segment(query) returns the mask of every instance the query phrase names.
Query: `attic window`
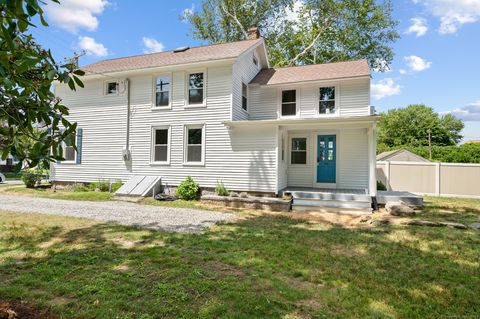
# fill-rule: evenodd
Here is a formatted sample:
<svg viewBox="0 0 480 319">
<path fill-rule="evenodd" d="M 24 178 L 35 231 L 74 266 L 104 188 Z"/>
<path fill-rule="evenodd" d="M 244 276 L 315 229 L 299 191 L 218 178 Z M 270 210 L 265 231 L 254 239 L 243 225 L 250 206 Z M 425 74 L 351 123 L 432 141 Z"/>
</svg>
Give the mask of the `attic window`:
<svg viewBox="0 0 480 319">
<path fill-rule="evenodd" d="M 174 50 L 173 52 L 176 53 L 184 52 L 188 50 L 189 49 L 191 48 L 187 46 L 183 46 L 185 47 L 180 47 Z"/>
</svg>

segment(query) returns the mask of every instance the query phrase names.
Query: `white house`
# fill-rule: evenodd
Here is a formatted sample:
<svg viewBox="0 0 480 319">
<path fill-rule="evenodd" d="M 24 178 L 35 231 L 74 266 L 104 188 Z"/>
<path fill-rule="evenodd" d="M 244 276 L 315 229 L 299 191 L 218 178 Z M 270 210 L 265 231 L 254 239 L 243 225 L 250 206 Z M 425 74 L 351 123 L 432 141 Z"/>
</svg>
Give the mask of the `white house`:
<svg viewBox="0 0 480 319">
<path fill-rule="evenodd" d="M 342 189 L 354 190 L 372 196 L 376 194 L 375 158 L 377 117 L 370 106 L 370 70 L 365 60 L 325 64 L 279 68 L 270 68 L 264 41 L 254 31 L 249 40 L 170 51 L 101 61 L 83 67 L 87 74 L 82 80 L 86 87 L 75 92 L 62 85 L 56 85 L 55 92 L 70 109 L 70 120 L 79 124 L 76 139 L 78 151 L 66 146 L 66 160 L 53 165 L 53 180 L 60 182 L 92 182 L 101 179 L 120 179 L 125 181 L 136 175 L 161 177 L 162 184 L 177 185 L 189 175 L 203 187 L 213 188 L 220 179 L 229 190 L 278 194 L 287 187 Z"/>
</svg>

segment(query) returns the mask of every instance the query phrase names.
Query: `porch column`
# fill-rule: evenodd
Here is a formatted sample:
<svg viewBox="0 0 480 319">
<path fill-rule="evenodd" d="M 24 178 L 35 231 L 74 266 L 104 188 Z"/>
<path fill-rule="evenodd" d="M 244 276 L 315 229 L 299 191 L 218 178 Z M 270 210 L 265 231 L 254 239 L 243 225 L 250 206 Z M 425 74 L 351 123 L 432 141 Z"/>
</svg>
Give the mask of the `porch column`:
<svg viewBox="0 0 480 319">
<path fill-rule="evenodd" d="M 369 161 L 369 190 L 370 196 L 376 196 L 377 192 L 376 175 L 376 123 L 373 123 L 371 127 L 368 130 L 367 137 L 368 135 L 368 151 L 369 157 L 368 155 Z"/>
</svg>

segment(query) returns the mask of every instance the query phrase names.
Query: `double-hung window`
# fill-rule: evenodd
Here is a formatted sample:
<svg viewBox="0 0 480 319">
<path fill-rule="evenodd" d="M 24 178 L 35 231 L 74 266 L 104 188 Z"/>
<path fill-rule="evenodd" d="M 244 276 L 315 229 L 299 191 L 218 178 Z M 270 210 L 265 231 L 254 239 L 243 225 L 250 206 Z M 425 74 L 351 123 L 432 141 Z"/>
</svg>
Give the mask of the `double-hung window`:
<svg viewBox="0 0 480 319">
<path fill-rule="evenodd" d="M 76 142 L 76 133 L 74 132 L 65 138 L 65 139 L 62 144 L 63 150 L 63 156 L 65 160 L 65 162 L 74 163 L 76 162 L 76 152 L 75 148 Z"/>
<path fill-rule="evenodd" d="M 152 163 L 161 163 L 165 164 L 169 162 L 170 144 L 169 146 L 170 138 L 170 133 L 168 127 L 164 127 L 160 128 L 153 128 L 153 139 L 152 152 L 153 150 L 152 159 Z"/>
<path fill-rule="evenodd" d="M 244 83 L 242 83 L 242 109 L 246 111 L 247 111 L 247 85 Z"/>
<path fill-rule="evenodd" d="M 333 87 L 321 87 L 320 89 L 319 110 L 319 114 L 332 114 L 336 112 L 335 91 L 335 87 L 331 86 Z"/>
<path fill-rule="evenodd" d="M 281 115 L 284 116 L 295 116 L 296 114 L 296 90 L 284 90 L 282 91 L 281 110 Z"/>
<path fill-rule="evenodd" d="M 155 78 L 155 107 L 166 108 L 170 107 L 170 101 L 171 81 L 171 77 L 167 75 L 163 76 L 159 76 Z"/>
<path fill-rule="evenodd" d="M 307 138 L 292 138 L 291 155 L 291 164 L 306 164 L 307 162 Z"/>
<path fill-rule="evenodd" d="M 190 73 L 188 76 L 188 104 L 191 105 L 203 105 L 204 103 L 204 98 L 205 94 L 204 89 L 204 75 L 203 71 L 198 73 Z"/>
<path fill-rule="evenodd" d="M 185 153 L 186 163 L 201 164 L 204 160 L 204 125 L 196 126 L 186 126 L 185 138 L 186 142 L 185 149 Z"/>
</svg>

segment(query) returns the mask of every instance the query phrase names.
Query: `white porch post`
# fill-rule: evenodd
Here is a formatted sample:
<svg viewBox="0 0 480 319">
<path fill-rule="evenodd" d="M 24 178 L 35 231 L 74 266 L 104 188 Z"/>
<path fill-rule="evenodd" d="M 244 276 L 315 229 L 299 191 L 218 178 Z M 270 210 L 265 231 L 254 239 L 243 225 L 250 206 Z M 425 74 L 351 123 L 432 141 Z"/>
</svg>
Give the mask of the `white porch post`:
<svg viewBox="0 0 480 319">
<path fill-rule="evenodd" d="M 376 175 L 376 123 L 373 123 L 371 127 L 369 128 L 367 133 L 368 137 L 369 171 L 369 190 L 370 196 L 376 196 L 377 192 Z"/>
</svg>

